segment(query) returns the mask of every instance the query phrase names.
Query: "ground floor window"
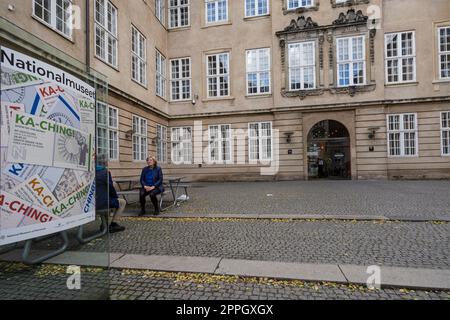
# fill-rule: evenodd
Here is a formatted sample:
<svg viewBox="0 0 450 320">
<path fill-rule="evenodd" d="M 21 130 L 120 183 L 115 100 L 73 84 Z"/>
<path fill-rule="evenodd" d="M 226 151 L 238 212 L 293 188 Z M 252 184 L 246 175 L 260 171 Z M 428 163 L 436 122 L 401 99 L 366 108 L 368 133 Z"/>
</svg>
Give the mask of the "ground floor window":
<svg viewBox="0 0 450 320">
<path fill-rule="evenodd" d="M 249 139 L 249 161 L 266 160 L 271 160 L 272 156 L 272 122 L 261 122 L 259 123 L 249 123 L 249 131 L 248 135 Z"/>
<path fill-rule="evenodd" d="M 138 116 L 133 116 L 133 134 L 132 139 L 133 143 L 132 148 L 133 156 L 133 160 L 138 161 L 145 161 L 147 157 L 148 150 L 147 139 L 147 120 Z"/>
<path fill-rule="evenodd" d="M 210 125 L 209 128 L 209 161 L 211 162 L 222 163 L 231 160 L 231 125 Z"/>
<path fill-rule="evenodd" d="M 166 163 L 167 161 L 167 127 L 161 125 L 157 125 L 157 161 L 162 163 Z"/>
<path fill-rule="evenodd" d="M 172 150 L 172 162 L 176 164 L 181 163 L 188 164 L 192 162 L 192 127 L 178 127 L 176 128 L 172 128 L 171 134 Z"/>
<path fill-rule="evenodd" d="M 387 116 L 388 138 L 388 148 L 389 156 L 417 156 L 418 152 L 417 114 L 392 114 Z"/>
<path fill-rule="evenodd" d="M 450 155 L 450 111 L 446 112 L 442 112 L 441 115 L 441 126 L 442 146 L 442 154 L 445 155 Z"/>
</svg>

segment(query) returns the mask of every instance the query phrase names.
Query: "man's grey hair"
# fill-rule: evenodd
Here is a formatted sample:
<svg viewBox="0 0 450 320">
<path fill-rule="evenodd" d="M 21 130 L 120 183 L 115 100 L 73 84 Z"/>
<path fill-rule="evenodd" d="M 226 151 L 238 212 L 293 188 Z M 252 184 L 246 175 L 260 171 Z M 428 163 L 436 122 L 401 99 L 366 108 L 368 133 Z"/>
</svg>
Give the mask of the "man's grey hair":
<svg viewBox="0 0 450 320">
<path fill-rule="evenodd" d="M 97 155 L 97 165 L 104 166 L 106 167 L 108 164 L 108 156 L 105 154 L 101 154 Z"/>
</svg>

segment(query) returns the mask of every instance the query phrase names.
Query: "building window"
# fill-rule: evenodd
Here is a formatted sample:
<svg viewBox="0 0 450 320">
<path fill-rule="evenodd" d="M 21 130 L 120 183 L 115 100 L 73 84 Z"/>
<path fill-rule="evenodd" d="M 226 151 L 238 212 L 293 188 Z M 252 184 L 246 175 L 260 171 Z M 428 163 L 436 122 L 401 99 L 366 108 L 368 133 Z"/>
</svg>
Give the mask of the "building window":
<svg viewBox="0 0 450 320">
<path fill-rule="evenodd" d="M 186 100 L 191 99 L 191 62 L 190 58 L 181 58 L 177 59 L 173 59 L 170 61 L 171 89 L 171 100 L 175 101 Z"/>
<path fill-rule="evenodd" d="M 177 128 L 172 128 L 171 134 L 172 148 L 172 162 L 176 164 L 181 163 L 188 164 L 192 162 L 192 127 L 179 127 Z"/>
<path fill-rule="evenodd" d="M 446 112 L 442 112 L 441 115 L 441 126 L 442 146 L 442 154 L 445 155 L 450 155 L 450 111 Z"/>
<path fill-rule="evenodd" d="M 219 53 L 221 54 L 207 55 L 207 75 L 208 93 L 208 97 L 223 97 L 229 95 L 229 53 Z"/>
<path fill-rule="evenodd" d="M 415 32 L 403 32 L 401 33 L 393 33 L 385 35 L 385 46 L 386 68 L 386 79 L 387 83 L 401 83 L 415 81 L 416 78 L 415 73 L 416 66 L 415 45 Z"/>
<path fill-rule="evenodd" d="M 190 22 L 189 8 L 190 4 L 189 0 L 169 0 L 169 28 L 175 28 L 189 26 Z"/>
<path fill-rule="evenodd" d="M 258 94 L 265 94 L 270 93 L 271 89 L 270 76 L 270 48 L 263 48 L 265 49 L 246 50 L 246 60 L 247 82 L 247 94 L 251 95 Z"/>
<path fill-rule="evenodd" d="M 245 3 L 245 16 L 248 17 L 258 16 L 265 15 L 269 14 L 269 5 L 268 0 L 246 0 Z"/>
<path fill-rule="evenodd" d="M 147 120 L 138 116 L 133 116 L 133 133 L 132 137 L 133 147 L 132 145 L 133 159 L 135 161 L 145 161 L 147 157 L 148 152 L 147 135 Z"/>
<path fill-rule="evenodd" d="M 145 86 L 147 85 L 147 63 L 146 44 L 146 40 L 144 36 L 132 25 L 132 55 L 131 53 L 132 59 L 132 79 Z"/>
<path fill-rule="evenodd" d="M 312 0 L 287 0 L 288 4 L 288 9 L 294 9 L 304 7 L 310 7 L 314 5 L 314 1 Z"/>
<path fill-rule="evenodd" d="M 263 122 L 259 123 L 249 123 L 249 161 L 267 160 L 271 160 L 272 156 L 272 122 Z"/>
<path fill-rule="evenodd" d="M 365 45 L 364 47 L 365 40 L 365 36 L 357 36 L 355 37 L 337 38 L 337 52 L 338 86 L 342 87 L 347 86 L 361 85 L 365 84 Z"/>
<path fill-rule="evenodd" d="M 417 118 L 416 114 L 395 114 L 387 116 L 388 128 L 388 142 L 389 156 L 416 156 L 418 153 L 418 143 L 417 122 Z"/>
<path fill-rule="evenodd" d="M 215 163 L 222 163 L 231 161 L 231 125 L 210 125 L 209 128 L 209 161 Z"/>
<path fill-rule="evenodd" d="M 315 89 L 315 42 L 302 42 L 300 43 L 295 43 L 289 44 L 288 48 L 289 60 L 289 87 L 292 91 L 296 90 L 300 90 Z"/>
<path fill-rule="evenodd" d="M 167 127 L 157 124 L 157 132 L 156 136 L 157 142 L 157 161 L 162 163 L 166 163 L 167 161 Z"/>
<path fill-rule="evenodd" d="M 165 99 L 166 83 L 166 58 L 158 51 L 156 51 L 156 95 L 164 99 Z"/>
<path fill-rule="evenodd" d="M 71 38 L 72 34 L 72 0 L 33 0 L 33 15 L 51 28 L 57 31 L 70 38 Z"/>
<path fill-rule="evenodd" d="M 214 23 L 218 22 L 227 21 L 228 19 L 228 0 L 205 0 L 205 4 L 206 18 L 207 23 Z"/>
<path fill-rule="evenodd" d="M 118 128 L 118 109 L 107 105 L 101 102 L 97 102 L 97 154 L 107 154 L 109 160 L 119 160 L 119 151 Z"/>
<path fill-rule="evenodd" d="M 165 0 L 155 0 L 155 14 L 158 20 L 164 25 L 165 21 Z"/>
<path fill-rule="evenodd" d="M 438 29 L 439 39 L 439 71 L 440 79 L 450 79 L 450 26 L 446 26 L 448 27 L 443 27 Z"/>
<path fill-rule="evenodd" d="M 104 0 L 95 0 L 95 52 L 96 56 L 105 62 L 117 68 L 118 59 L 117 58 L 118 47 L 117 30 L 117 9 L 112 5 L 110 1 Z"/>
</svg>

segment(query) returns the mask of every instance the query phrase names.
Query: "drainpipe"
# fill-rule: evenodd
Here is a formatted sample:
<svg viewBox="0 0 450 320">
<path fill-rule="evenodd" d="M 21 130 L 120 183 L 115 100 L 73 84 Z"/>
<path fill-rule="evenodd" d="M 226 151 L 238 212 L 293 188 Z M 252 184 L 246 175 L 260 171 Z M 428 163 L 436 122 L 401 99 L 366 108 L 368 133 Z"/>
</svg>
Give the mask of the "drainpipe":
<svg viewBox="0 0 450 320">
<path fill-rule="evenodd" d="M 85 65 L 86 63 L 86 71 L 89 75 L 90 71 L 90 59 L 91 49 L 90 45 L 91 41 L 90 18 L 90 0 L 86 0 L 85 3 L 85 16 L 86 40 L 85 44 L 86 48 Z"/>
</svg>

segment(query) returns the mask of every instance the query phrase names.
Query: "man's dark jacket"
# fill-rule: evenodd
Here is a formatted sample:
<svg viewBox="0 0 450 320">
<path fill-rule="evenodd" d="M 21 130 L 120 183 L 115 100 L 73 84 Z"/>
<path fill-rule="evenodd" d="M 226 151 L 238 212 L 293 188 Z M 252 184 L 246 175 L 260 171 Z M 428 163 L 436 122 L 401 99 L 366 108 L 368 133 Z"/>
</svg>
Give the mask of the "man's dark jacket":
<svg viewBox="0 0 450 320">
<path fill-rule="evenodd" d="M 97 210 L 102 210 L 110 208 L 119 208 L 118 196 L 113 184 L 112 178 L 110 172 L 104 167 L 98 167 L 96 171 L 96 206 Z"/>
</svg>

